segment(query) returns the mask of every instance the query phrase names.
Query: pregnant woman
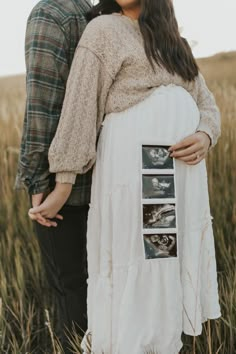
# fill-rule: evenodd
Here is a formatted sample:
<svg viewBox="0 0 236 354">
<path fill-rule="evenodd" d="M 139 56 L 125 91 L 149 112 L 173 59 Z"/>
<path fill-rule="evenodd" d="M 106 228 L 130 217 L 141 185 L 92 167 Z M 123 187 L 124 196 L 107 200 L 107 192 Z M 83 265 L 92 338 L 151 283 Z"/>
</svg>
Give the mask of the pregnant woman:
<svg viewBox="0 0 236 354">
<path fill-rule="evenodd" d="M 56 173 L 57 185 L 41 206 L 30 210 L 29 214 L 33 218 L 40 214 L 47 226 L 47 219 L 56 217 L 55 222 L 62 222 L 58 213 L 68 197 L 77 174 L 83 174 L 94 165 L 91 202 L 88 223 L 87 245 L 88 255 L 88 330 L 83 341 L 84 353 L 107 354 L 177 354 L 182 347 L 181 336 L 182 332 L 192 336 L 201 335 L 203 321 L 220 317 L 214 243 L 208 193 L 205 157 L 209 149 L 215 145 L 220 134 L 220 115 L 214 99 L 198 69 L 187 41 L 180 36 L 171 0 L 101 0 L 89 15 L 94 18 L 88 25 L 77 48 L 69 79 L 60 122 L 49 152 L 50 171 Z M 176 177 L 178 236 L 178 257 L 146 259 L 144 255 L 144 242 L 142 231 L 141 198 L 141 145 L 143 143 L 153 145 L 171 146 L 171 156 L 176 158 Z M 167 244 L 174 241 L 168 236 Z M 87 340 L 91 340 L 91 349 Z"/>
</svg>

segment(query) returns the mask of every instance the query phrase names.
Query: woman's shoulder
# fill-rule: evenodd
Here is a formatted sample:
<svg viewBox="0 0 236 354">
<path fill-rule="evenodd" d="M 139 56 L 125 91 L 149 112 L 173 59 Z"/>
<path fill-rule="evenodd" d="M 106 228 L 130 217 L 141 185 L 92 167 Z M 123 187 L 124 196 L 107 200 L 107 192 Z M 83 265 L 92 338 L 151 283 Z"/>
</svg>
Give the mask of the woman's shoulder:
<svg viewBox="0 0 236 354">
<path fill-rule="evenodd" d="M 94 43 L 98 40 L 100 44 L 110 39 L 112 39 L 119 28 L 119 17 L 121 16 L 115 14 L 112 14 L 108 15 L 101 15 L 90 21 L 86 27 L 84 32 L 79 43 L 85 45 L 85 43 L 87 44 Z"/>
<path fill-rule="evenodd" d="M 98 16 L 92 20 L 88 23 L 87 27 L 92 27 L 94 26 L 98 28 L 102 28 L 113 27 L 115 21 L 116 23 L 121 16 L 121 15 L 117 13 L 113 13 L 113 14 L 102 15 Z"/>
<path fill-rule="evenodd" d="M 83 47 L 87 49 L 94 54 L 105 64 L 111 75 L 115 77 L 115 76 L 121 65 L 123 56 L 123 46 L 122 23 L 119 15 L 110 14 L 112 15 L 102 15 L 89 22 L 82 36 L 78 46 Z"/>
</svg>

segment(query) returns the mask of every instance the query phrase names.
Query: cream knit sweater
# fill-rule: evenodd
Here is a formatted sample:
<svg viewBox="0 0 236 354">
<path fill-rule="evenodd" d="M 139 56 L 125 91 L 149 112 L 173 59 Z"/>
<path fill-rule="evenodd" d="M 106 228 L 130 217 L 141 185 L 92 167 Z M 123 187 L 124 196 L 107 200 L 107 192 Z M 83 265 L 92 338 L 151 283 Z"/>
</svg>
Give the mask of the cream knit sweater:
<svg viewBox="0 0 236 354">
<path fill-rule="evenodd" d="M 76 174 L 82 174 L 92 167 L 96 158 L 96 140 L 105 114 L 122 111 L 142 101 L 161 85 L 175 84 L 183 87 L 190 93 L 196 102 L 200 112 L 201 118 L 198 130 L 206 132 L 211 138 L 212 146 L 215 145 L 220 134 L 220 115 L 213 96 L 208 89 L 201 74 L 192 82 L 185 82 L 179 75 L 172 75 L 165 69 L 156 65 L 154 73 L 144 51 L 143 38 L 140 31 L 138 21 L 119 14 L 100 16 L 89 23 L 85 30 L 77 48 L 69 77 L 61 116 L 57 131 L 50 148 L 49 155 L 50 171 L 56 173 L 56 180 L 62 183 L 75 183 Z"/>
</svg>

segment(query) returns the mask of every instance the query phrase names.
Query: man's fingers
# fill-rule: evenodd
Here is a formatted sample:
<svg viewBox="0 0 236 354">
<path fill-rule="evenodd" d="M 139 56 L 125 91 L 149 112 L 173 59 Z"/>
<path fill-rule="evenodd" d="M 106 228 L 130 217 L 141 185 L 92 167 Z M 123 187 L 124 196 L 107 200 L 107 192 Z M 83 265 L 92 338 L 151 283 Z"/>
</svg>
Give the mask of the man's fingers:
<svg viewBox="0 0 236 354">
<path fill-rule="evenodd" d="M 44 223 L 47 222 L 46 218 L 45 218 L 39 213 L 35 215 L 37 215 L 37 220 L 39 220 Z"/>
<path fill-rule="evenodd" d="M 41 225 L 45 227 L 51 227 L 52 226 L 50 222 L 46 221 L 47 222 L 41 222 L 40 220 L 36 220 L 36 222 L 37 222 Z"/>
<path fill-rule="evenodd" d="M 39 213 L 35 214 L 31 213 L 30 209 L 28 213 L 28 214 L 31 219 L 32 220 L 39 221 L 43 223 L 46 223 L 47 222 L 46 218 L 45 218 Z"/>
<path fill-rule="evenodd" d="M 59 214 L 58 213 L 55 217 L 56 219 L 63 220 L 63 216 Z"/>
<path fill-rule="evenodd" d="M 48 219 L 48 223 L 50 223 L 50 226 L 55 227 L 57 227 L 57 223 L 55 221 L 49 220 Z"/>
<path fill-rule="evenodd" d="M 57 226 L 57 222 L 54 220 L 50 220 L 53 219 L 57 219 L 62 221 L 63 220 L 63 216 L 59 214 L 58 214 L 55 216 L 50 215 L 49 213 L 45 213 L 44 215 L 43 213 L 43 217 L 48 220 L 51 224 L 51 225 L 55 227 Z"/>
<path fill-rule="evenodd" d="M 57 223 L 54 221 L 46 219 L 45 222 L 43 222 L 39 219 L 35 221 L 39 222 L 38 223 L 44 226 L 49 227 L 57 227 Z"/>
</svg>

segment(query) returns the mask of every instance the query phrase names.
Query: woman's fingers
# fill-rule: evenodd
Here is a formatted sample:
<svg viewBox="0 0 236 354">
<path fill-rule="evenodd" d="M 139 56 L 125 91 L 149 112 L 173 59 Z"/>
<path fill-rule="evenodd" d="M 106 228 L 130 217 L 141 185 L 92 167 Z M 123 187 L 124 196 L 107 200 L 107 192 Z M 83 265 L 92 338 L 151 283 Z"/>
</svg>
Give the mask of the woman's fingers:
<svg viewBox="0 0 236 354">
<path fill-rule="evenodd" d="M 63 220 L 63 216 L 57 212 L 61 209 L 65 202 L 67 195 L 62 198 L 61 197 L 61 191 L 58 186 L 57 192 L 56 190 L 55 190 L 50 193 L 44 201 L 43 203 L 30 209 L 29 212 L 29 217 L 33 220 L 44 226 L 51 227 L 51 226 L 56 227 L 57 223 L 55 219 L 59 220 Z"/>
<path fill-rule="evenodd" d="M 42 204 L 43 205 L 37 206 L 39 207 L 31 208 L 29 211 L 29 213 L 33 215 L 41 215 L 41 217 L 45 219 L 48 219 L 57 218 L 55 217 L 59 215 L 57 214 L 56 216 L 52 214 L 48 208 Z M 60 216 L 58 217 L 60 218 L 62 217 Z"/>
<path fill-rule="evenodd" d="M 55 221 L 47 219 L 44 220 L 46 221 L 42 221 L 42 219 L 38 218 L 37 218 L 34 220 L 43 226 L 48 227 L 57 227 L 57 223 Z"/>
<path fill-rule="evenodd" d="M 40 213 L 34 214 L 36 213 L 31 213 L 30 209 L 28 213 L 28 214 L 31 220 L 38 222 L 40 225 L 48 227 L 57 227 L 57 223 L 55 221 L 51 220 L 50 220 L 44 216 L 43 217 Z M 61 220 L 64 218 L 60 215 L 57 216 L 60 216 L 57 218 Z"/>
<path fill-rule="evenodd" d="M 29 211 L 30 214 L 34 214 L 43 213 L 44 209 L 44 207 L 42 203 L 41 205 L 40 205 L 36 207 L 30 208 Z"/>
<path fill-rule="evenodd" d="M 41 214 L 44 218 L 49 219 L 54 219 L 63 220 L 63 216 L 60 214 L 56 214 L 56 215 L 49 211 L 42 211 Z"/>
<path fill-rule="evenodd" d="M 184 149 L 180 151 L 177 151 L 171 154 L 170 156 L 176 158 L 185 162 L 193 161 L 198 160 L 204 158 L 205 154 L 205 153 L 204 149 L 200 148 L 199 148 L 197 144 L 194 144 L 194 145 L 188 148 Z"/>
<path fill-rule="evenodd" d="M 194 135 L 190 135 L 192 136 L 189 136 L 183 139 L 183 140 L 176 144 L 171 146 L 169 149 L 170 152 L 173 152 L 177 150 L 186 148 L 193 144 L 197 142 L 198 140 L 197 141 Z"/>
<path fill-rule="evenodd" d="M 205 156 L 204 151 L 200 150 L 200 151 L 195 152 L 189 155 L 181 157 L 179 157 L 179 159 L 185 162 L 191 162 L 196 160 L 203 159 Z"/>
<path fill-rule="evenodd" d="M 177 149 L 181 155 L 181 151 L 186 151 L 194 152 L 190 150 L 192 150 L 196 148 L 196 151 L 200 150 L 204 150 L 204 152 L 207 152 L 209 147 L 210 141 L 210 139 L 208 135 L 204 132 L 199 131 L 185 138 L 177 144 L 173 145 L 169 148 L 169 152 L 174 153 L 172 152 L 177 153 Z"/>
<path fill-rule="evenodd" d="M 31 210 L 31 208 L 28 213 L 28 214 L 31 219 L 31 220 L 35 220 L 39 221 L 43 223 L 47 221 L 46 220 L 40 213 L 32 213 Z"/>
<path fill-rule="evenodd" d="M 200 146 L 198 144 L 194 144 L 190 146 L 189 146 L 186 148 L 180 149 L 182 150 L 173 151 L 170 156 L 176 158 L 180 158 L 190 156 L 201 150 Z"/>
<path fill-rule="evenodd" d="M 195 160 L 186 162 L 186 164 L 191 165 L 196 165 L 201 162 L 201 161 L 205 158 L 201 156 Z"/>
<path fill-rule="evenodd" d="M 30 212 L 29 210 L 28 214 L 31 220 L 35 221 L 44 226 L 50 227 L 51 225 L 51 223 L 45 218 L 40 214 L 38 213 L 39 214 L 34 214 L 30 213 Z"/>
<path fill-rule="evenodd" d="M 209 138 L 205 133 L 201 132 L 198 132 L 194 134 L 189 136 L 178 143 L 170 147 L 169 151 L 171 152 L 170 156 L 183 161 L 187 163 L 189 165 L 196 165 L 204 159 L 208 151 L 209 143 Z"/>
</svg>

